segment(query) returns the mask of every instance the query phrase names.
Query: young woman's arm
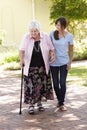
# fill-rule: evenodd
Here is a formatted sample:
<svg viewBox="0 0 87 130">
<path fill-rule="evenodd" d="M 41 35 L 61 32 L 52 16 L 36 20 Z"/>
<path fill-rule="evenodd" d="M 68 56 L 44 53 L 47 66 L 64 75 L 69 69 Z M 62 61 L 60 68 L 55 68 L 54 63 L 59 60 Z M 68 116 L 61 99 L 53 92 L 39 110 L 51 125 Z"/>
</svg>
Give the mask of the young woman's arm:
<svg viewBox="0 0 87 130">
<path fill-rule="evenodd" d="M 73 58 L 73 49 L 74 51 L 73 47 L 74 49 L 73 45 L 69 45 L 69 63 L 67 65 L 67 69 L 68 71 L 71 67 L 71 65 Z"/>
</svg>

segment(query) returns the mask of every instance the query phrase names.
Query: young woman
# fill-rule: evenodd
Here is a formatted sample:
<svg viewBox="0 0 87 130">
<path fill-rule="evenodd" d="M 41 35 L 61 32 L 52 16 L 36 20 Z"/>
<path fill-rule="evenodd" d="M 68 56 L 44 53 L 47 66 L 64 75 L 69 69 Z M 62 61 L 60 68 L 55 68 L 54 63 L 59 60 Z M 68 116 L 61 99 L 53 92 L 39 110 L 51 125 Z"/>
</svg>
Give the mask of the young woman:
<svg viewBox="0 0 87 130">
<path fill-rule="evenodd" d="M 24 102 L 27 104 L 29 104 L 29 114 L 34 114 L 34 104 L 37 103 L 38 109 L 40 111 L 44 111 L 44 107 L 43 107 L 41 102 L 44 98 L 44 100 L 50 99 L 53 100 L 53 93 L 50 76 L 49 69 L 49 62 L 53 62 L 55 58 L 54 48 L 51 41 L 49 37 L 46 33 L 40 31 L 40 26 L 39 22 L 35 21 L 32 21 L 29 25 L 29 33 L 25 35 L 23 39 L 19 49 L 20 55 L 20 62 L 22 67 L 24 64 Z M 51 58 L 49 55 L 49 54 L 51 50 L 54 55 L 54 57 L 52 54 Z M 49 60 L 49 56 L 50 58 Z"/>
<path fill-rule="evenodd" d="M 68 71 L 71 67 L 71 65 L 73 57 L 73 36 L 70 32 L 66 31 L 67 23 L 67 21 L 65 17 L 62 17 L 58 18 L 55 22 L 55 24 L 56 30 L 51 32 L 50 35 L 51 40 L 55 48 L 56 55 L 56 59 L 54 63 L 51 64 L 51 70 L 53 82 L 54 89 L 57 97 L 58 102 L 57 107 L 60 107 L 58 108 L 62 111 L 68 110 L 67 109 L 64 104 L 66 91 L 66 83 L 67 73 Z"/>
</svg>

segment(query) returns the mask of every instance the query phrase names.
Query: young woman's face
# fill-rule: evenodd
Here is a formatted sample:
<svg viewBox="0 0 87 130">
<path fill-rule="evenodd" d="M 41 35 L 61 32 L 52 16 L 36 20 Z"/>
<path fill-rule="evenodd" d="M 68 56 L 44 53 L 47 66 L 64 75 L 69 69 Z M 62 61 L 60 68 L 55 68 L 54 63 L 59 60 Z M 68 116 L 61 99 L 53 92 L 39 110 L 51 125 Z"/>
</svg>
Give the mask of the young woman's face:
<svg viewBox="0 0 87 130">
<path fill-rule="evenodd" d="M 30 31 L 31 37 L 36 38 L 39 36 L 39 30 L 35 29 L 31 29 Z"/>
<path fill-rule="evenodd" d="M 57 22 L 57 24 L 55 26 L 58 31 L 62 31 L 63 29 L 61 26 L 60 22 Z"/>
</svg>

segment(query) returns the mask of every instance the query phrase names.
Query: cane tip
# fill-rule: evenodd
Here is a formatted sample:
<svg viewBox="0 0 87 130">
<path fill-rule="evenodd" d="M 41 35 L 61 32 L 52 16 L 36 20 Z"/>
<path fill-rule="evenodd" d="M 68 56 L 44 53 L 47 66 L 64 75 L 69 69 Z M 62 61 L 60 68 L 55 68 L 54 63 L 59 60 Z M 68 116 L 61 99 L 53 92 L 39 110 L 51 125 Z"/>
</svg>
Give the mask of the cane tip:
<svg viewBox="0 0 87 130">
<path fill-rule="evenodd" d="M 19 114 L 20 115 L 23 113 L 20 111 Z"/>
</svg>

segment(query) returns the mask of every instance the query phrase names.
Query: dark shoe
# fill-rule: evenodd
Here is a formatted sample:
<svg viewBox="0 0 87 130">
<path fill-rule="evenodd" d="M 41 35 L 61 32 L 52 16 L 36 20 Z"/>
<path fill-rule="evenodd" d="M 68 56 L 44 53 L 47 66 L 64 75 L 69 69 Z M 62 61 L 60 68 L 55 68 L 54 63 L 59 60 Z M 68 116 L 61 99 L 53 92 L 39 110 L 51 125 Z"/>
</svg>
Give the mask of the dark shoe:
<svg viewBox="0 0 87 130">
<path fill-rule="evenodd" d="M 41 105 L 43 104 L 39 104 L 37 105 L 38 107 L 39 112 L 40 111 L 44 111 L 46 109 Z"/>
<path fill-rule="evenodd" d="M 34 106 L 29 106 L 29 108 L 28 113 L 33 115 L 35 113 L 34 110 Z"/>
</svg>

